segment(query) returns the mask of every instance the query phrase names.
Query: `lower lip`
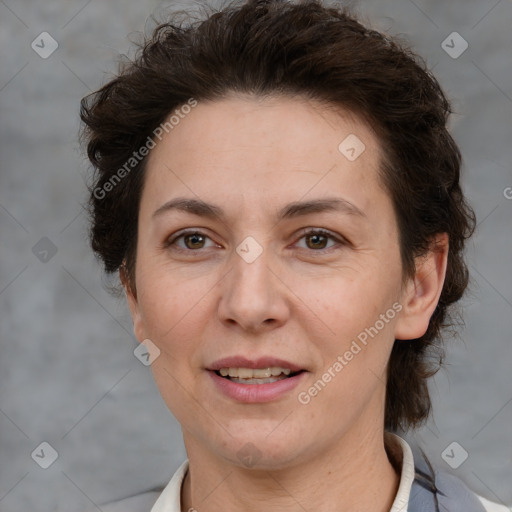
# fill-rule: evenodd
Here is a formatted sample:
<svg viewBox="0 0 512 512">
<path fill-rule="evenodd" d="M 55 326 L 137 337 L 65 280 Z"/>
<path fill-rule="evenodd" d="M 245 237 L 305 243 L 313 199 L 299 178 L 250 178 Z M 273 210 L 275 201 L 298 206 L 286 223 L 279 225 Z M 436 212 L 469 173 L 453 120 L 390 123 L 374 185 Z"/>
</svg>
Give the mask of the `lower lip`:
<svg viewBox="0 0 512 512">
<path fill-rule="evenodd" d="M 258 403 L 269 402 L 282 396 L 297 386 L 308 372 L 304 371 L 294 376 L 270 383 L 262 384 L 240 384 L 218 375 L 213 371 L 209 370 L 208 372 L 219 390 L 225 395 L 240 402 L 251 403 Z"/>
</svg>

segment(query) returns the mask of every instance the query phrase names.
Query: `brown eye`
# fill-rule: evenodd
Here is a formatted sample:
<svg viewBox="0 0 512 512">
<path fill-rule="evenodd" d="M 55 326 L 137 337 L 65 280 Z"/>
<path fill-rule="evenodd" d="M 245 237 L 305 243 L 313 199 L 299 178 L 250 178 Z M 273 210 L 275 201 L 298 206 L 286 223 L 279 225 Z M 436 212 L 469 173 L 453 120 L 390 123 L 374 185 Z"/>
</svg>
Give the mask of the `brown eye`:
<svg viewBox="0 0 512 512">
<path fill-rule="evenodd" d="M 198 250 L 208 248 L 216 245 L 209 237 L 201 232 L 193 231 L 183 232 L 173 238 L 166 241 L 164 245 L 165 248 L 174 249 L 180 251 L 194 252 Z M 206 245 L 209 241 L 211 245 Z"/>
<path fill-rule="evenodd" d="M 314 251 L 319 252 L 323 250 L 327 252 L 331 249 L 335 249 L 337 244 L 341 246 L 345 245 L 343 239 L 339 239 L 333 236 L 330 232 L 323 230 L 316 229 L 318 230 L 311 230 L 303 233 L 302 238 L 301 236 L 300 241 L 304 240 L 305 242 L 304 246 L 299 245 L 299 248 L 304 249 L 308 249 Z M 328 245 L 330 241 L 332 243 Z"/>
<path fill-rule="evenodd" d="M 328 239 L 326 236 L 314 233 L 315 234 L 309 234 L 305 236 L 306 241 L 307 240 L 306 244 L 309 248 L 314 249 L 324 249 L 326 246 Z"/>
<path fill-rule="evenodd" d="M 183 235 L 183 239 L 185 243 L 186 246 L 190 249 L 195 249 L 202 248 L 205 242 L 205 237 L 202 235 L 198 233 L 195 233 L 191 234 Z"/>
</svg>

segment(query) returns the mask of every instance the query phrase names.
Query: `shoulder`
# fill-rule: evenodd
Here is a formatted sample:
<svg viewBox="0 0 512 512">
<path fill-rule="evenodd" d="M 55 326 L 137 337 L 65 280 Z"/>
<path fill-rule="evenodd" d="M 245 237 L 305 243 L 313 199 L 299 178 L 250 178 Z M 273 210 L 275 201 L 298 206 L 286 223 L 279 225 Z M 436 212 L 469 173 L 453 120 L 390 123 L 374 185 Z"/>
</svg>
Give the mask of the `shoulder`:
<svg viewBox="0 0 512 512">
<path fill-rule="evenodd" d="M 100 506 L 101 512 L 149 512 L 160 495 L 162 491 L 155 491 L 157 490 L 147 492 L 126 498 L 105 504 Z M 90 512 L 97 511 L 98 507 L 93 507 L 84 512 Z"/>
<path fill-rule="evenodd" d="M 180 493 L 183 480 L 185 475 L 188 470 L 188 458 L 177 469 L 168 484 L 162 487 L 158 486 L 146 492 L 132 496 L 89 509 L 83 512 L 96 512 L 100 510 L 103 512 L 146 512 L 169 511 L 179 511 L 181 508 L 181 500 Z"/>
<path fill-rule="evenodd" d="M 418 497 L 421 502 L 427 495 L 434 496 L 433 489 L 436 489 L 435 495 L 437 496 L 440 510 L 458 512 L 512 512 L 512 509 L 504 505 L 492 502 L 471 491 L 463 481 L 457 477 L 449 473 L 438 468 L 433 468 L 422 453 L 420 457 L 415 457 L 415 477 L 414 486 L 416 490 L 414 497 Z"/>
<path fill-rule="evenodd" d="M 486 511 L 487 512 L 512 512 L 512 507 L 508 507 L 488 500 L 487 499 L 477 495 L 478 499 L 480 500 Z"/>
<path fill-rule="evenodd" d="M 478 495 L 472 491 L 458 478 L 448 473 L 438 471 L 436 474 L 436 481 L 440 494 L 439 503 L 448 510 L 460 510 L 456 507 L 460 506 L 461 502 L 474 505 L 474 509 L 489 512 L 509 512 L 512 510 L 507 507 L 490 501 Z"/>
</svg>

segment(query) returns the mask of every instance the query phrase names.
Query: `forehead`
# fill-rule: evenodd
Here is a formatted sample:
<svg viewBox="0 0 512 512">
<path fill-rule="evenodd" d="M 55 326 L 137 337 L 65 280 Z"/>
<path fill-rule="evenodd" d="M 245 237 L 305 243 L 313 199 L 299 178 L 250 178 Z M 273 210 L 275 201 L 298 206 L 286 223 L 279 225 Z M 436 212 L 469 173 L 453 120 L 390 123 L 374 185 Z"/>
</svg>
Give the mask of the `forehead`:
<svg viewBox="0 0 512 512">
<path fill-rule="evenodd" d="M 377 173 L 381 160 L 378 139 L 369 126 L 350 112 L 301 98 L 277 97 L 233 96 L 210 102 L 200 102 L 186 114 L 182 114 L 178 123 L 157 144 L 148 157 L 142 208 L 148 203 L 163 203 L 175 197 L 190 196 L 207 200 L 220 195 L 225 199 L 232 198 L 232 205 L 240 208 L 249 205 L 283 201 L 296 201 L 307 196 L 311 198 L 339 193 L 363 209 L 367 208 L 383 190 L 378 182 Z"/>
</svg>

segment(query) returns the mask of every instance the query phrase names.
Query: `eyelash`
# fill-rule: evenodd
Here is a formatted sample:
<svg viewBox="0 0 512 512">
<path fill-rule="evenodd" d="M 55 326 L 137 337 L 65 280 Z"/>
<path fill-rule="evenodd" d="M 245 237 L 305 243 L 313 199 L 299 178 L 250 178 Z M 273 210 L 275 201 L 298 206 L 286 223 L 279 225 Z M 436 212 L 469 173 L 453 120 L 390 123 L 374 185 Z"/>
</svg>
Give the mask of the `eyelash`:
<svg viewBox="0 0 512 512">
<path fill-rule="evenodd" d="M 176 241 L 187 236 L 196 235 L 207 238 L 211 240 L 209 236 L 202 232 L 197 230 L 187 230 L 180 233 L 176 236 L 168 239 L 164 242 L 163 247 L 165 249 L 171 249 L 188 253 L 200 252 L 202 248 L 194 250 L 195 249 L 186 249 L 175 246 Z M 350 243 L 342 237 L 340 238 L 336 237 L 330 232 L 320 228 L 317 229 L 311 229 L 303 231 L 298 241 L 308 236 L 319 235 L 325 237 L 338 243 L 338 245 L 345 246 Z M 315 250 L 316 249 L 305 249 L 311 252 L 324 254 L 329 253 L 333 250 L 339 249 L 339 247 L 334 246 L 332 247 Z"/>
</svg>

